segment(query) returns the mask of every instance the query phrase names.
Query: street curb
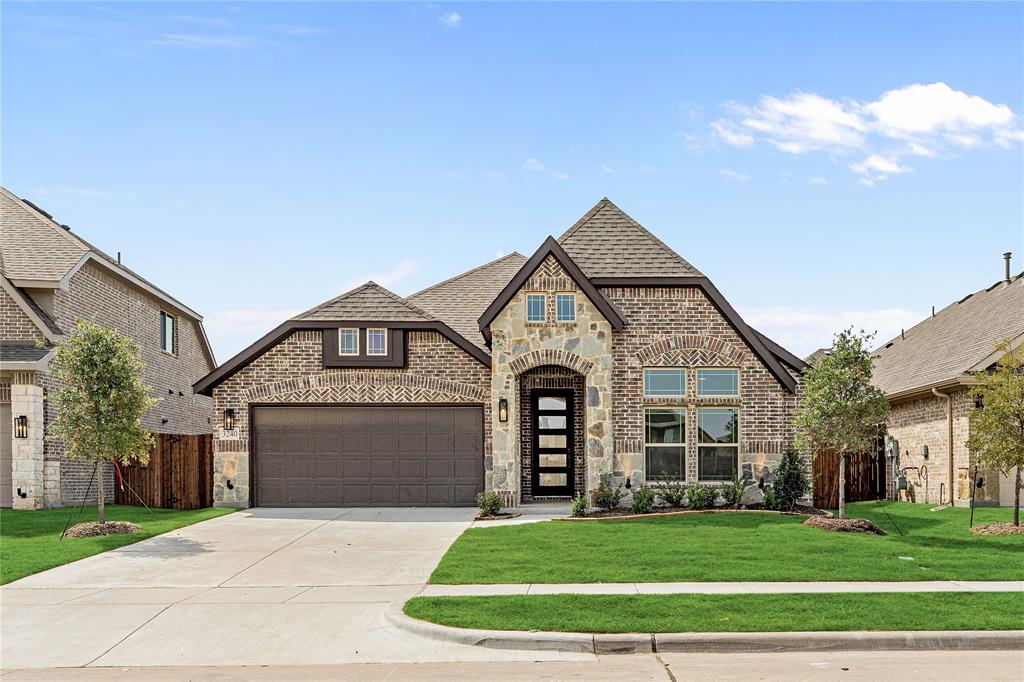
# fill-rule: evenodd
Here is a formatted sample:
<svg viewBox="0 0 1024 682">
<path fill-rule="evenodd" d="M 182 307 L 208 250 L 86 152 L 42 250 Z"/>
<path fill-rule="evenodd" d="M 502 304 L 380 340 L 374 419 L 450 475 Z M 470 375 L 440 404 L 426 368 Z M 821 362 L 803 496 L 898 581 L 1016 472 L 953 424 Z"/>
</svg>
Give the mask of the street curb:
<svg viewBox="0 0 1024 682">
<path fill-rule="evenodd" d="M 532 631 L 509 631 L 468 629 L 439 625 L 407 616 L 403 611 L 401 604 L 393 603 L 384 613 L 388 621 L 402 630 L 439 641 L 496 649 L 528 650 L 604 654 L 670 653 L 742 653 L 840 651 L 954 651 L 985 650 L 1024 651 L 1024 630 L 1000 631 L 913 631 L 879 632 L 871 631 L 833 632 L 701 633 L 639 633 L 599 634 Z"/>
</svg>

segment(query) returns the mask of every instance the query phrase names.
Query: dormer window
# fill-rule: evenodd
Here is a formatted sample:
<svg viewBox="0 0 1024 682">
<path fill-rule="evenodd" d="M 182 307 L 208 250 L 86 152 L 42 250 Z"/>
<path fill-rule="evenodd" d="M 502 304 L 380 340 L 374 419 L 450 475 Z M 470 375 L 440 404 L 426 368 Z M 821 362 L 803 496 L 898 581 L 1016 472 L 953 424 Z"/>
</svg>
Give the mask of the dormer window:
<svg viewBox="0 0 1024 682">
<path fill-rule="evenodd" d="M 542 323 L 546 321 L 546 296 L 543 294 L 527 294 L 527 322 Z"/>
<path fill-rule="evenodd" d="M 372 329 L 367 329 L 367 356 L 387 356 L 387 329 Z"/>
<path fill-rule="evenodd" d="M 355 356 L 359 355 L 359 330 L 355 328 L 343 328 L 339 330 L 339 355 L 346 356 Z"/>
</svg>

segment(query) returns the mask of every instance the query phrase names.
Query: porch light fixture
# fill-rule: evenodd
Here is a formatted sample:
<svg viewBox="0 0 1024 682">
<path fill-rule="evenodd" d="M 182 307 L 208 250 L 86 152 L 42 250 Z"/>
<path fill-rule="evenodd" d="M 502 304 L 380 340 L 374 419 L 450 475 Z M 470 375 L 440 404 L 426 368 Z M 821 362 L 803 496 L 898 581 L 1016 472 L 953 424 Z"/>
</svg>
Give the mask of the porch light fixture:
<svg viewBox="0 0 1024 682">
<path fill-rule="evenodd" d="M 508 402 L 506 398 L 500 398 L 498 405 L 498 413 L 499 421 L 503 423 L 507 422 L 508 418 Z"/>
<path fill-rule="evenodd" d="M 235 430 L 235 410 L 232 408 L 228 408 L 223 411 L 223 429 L 227 431 Z"/>
<path fill-rule="evenodd" d="M 28 437 L 28 416 L 22 415 L 15 418 L 14 423 L 14 432 L 15 438 L 24 439 Z"/>
</svg>

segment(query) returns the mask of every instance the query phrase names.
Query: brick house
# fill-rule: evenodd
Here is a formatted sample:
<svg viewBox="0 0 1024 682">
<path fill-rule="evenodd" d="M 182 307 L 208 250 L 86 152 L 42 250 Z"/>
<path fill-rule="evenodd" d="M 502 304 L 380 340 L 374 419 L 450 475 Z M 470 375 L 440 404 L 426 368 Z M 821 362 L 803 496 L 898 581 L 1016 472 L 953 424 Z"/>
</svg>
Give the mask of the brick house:
<svg viewBox="0 0 1024 682">
<path fill-rule="evenodd" d="M 757 480 L 793 440 L 793 421 L 805 363 L 748 326 L 704 275 L 605 198 L 558 239 L 549 237 L 529 259 L 515 252 L 403 299 L 371 282 L 290 319 L 195 384 L 194 390 L 214 399 L 215 503 L 240 506 L 469 505 L 481 489 L 499 491 L 510 504 L 589 493 L 603 480 L 638 483 L 668 476 L 717 484 L 741 474 Z"/>
<path fill-rule="evenodd" d="M 0 417 L 0 506 L 27 509 L 79 504 L 89 487 L 92 468 L 85 462 L 64 457 L 62 442 L 44 439 L 49 424 L 55 417 L 55 407 L 47 399 L 61 384 L 48 370 L 56 345 L 73 329 L 77 319 L 90 319 L 132 337 L 141 349 L 146 368 L 144 380 L 162 400 L 143 418 L 144 427 L 156 433 L 195 434 L 211 432 L 211 399 L 191 392 L 191 384 L 217 366 L 200 318 L 193 310 L 93 246 L 35 206 L 0 187 Z M 107 470 L 109 495 L 113 497 L 112 470 Z M 88 497 L 95 501 L 95 485 Z"/>
<path fill-rule="evenodd" d="M 908 489 L 899 493 L 900 499 L 933 504 L 949 504 L 951 494 L 954 505 L 969 505 L 972 491 L 970 469 L 974 464 L 966 445 L 970 430 L 969 414 L 976 406 L 969 389 L 975 384 L 974 373 L 990 369 L 1000 358 L 994 347 L 1001 341 L 1010 340 L 1012 348 L 1019 349 L 1024 343 L 1024 273 L 1010 276 L 1009 254 L 1005 254 L 1006 265 L 1004 278 L 987 288 L 968 295 L 944 308 L 885 344 L 876 351 L 873 381 L 889 398 L 891 409 L 887 432 L 899 442 L 899 467 L 906 479 Z M 1013 505 L 1013 481 L 981 466 L 979 473 L 985 484 L 976 489 L 976 505 Z M 893 471 L 890 466 L 887 475 L 891 484 Z"/>
</svg>

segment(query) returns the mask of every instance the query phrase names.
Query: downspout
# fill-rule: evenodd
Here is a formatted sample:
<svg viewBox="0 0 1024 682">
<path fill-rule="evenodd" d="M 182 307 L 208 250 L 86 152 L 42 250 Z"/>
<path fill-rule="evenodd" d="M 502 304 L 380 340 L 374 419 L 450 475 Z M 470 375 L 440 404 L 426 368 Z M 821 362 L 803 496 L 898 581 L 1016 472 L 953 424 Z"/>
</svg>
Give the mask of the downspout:
<svg viewBox="0 0 1024 682">
<path fill-rule="evenodd" d="M 954 506 L 955 489 L 954 484 L 954 454 L 953 431 L 953 400 L 950 394 L 940 392 L 935 387 L 930 390 L 937 397 L 945 398 L 947 405 L 947 450 L 949 462 L 948 472 L 949 490 L 950 497 L 949 506 Z"/>
</svg>

